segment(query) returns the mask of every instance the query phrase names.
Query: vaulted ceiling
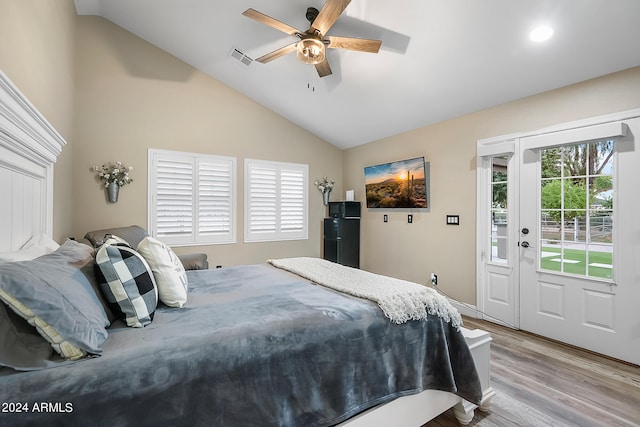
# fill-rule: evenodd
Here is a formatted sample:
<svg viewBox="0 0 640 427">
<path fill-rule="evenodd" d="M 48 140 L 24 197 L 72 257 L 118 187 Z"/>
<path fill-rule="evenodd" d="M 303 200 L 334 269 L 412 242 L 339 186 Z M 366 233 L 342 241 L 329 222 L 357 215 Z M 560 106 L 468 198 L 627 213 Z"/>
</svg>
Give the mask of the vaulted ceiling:
<svg viewBox="0 0 640 427">
<path fill-rule="evenodd" d="M 328 48 L 327 55 L 333 74 L 320 79 L 313 66 L 299 62 L 294 52 L 266 64 L 252 60 L 298 39 L 242 15 L 243 10 L 252 8 L 300 30 L 310 27 L 305 15 L 308 7 L 322 8 L 325 0 L 74 0 L 78 14 L 101 16 L 168 52 L 336 146 L 346 148 L 366 143 L 520 98 L 640 65 L 640 0 L 353 0 L 326 34 L 382 40 L 382 46 L 378 54 Z M 545 42 L 534 42 L 528 37 L 532 29 L 542 23 L 553 28 L 553 36 Z"/>
</svg>

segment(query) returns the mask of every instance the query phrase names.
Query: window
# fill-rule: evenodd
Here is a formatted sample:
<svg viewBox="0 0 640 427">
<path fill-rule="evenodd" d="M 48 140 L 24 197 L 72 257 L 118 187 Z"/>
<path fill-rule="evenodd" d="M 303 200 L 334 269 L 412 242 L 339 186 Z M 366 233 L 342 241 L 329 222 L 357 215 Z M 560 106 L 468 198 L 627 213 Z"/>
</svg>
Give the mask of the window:
<svg viewBox="0 0 640 427">
<path fill-rule="evenodd" d="M 541 240 L 540 267 L 545 270 L 604 279 L 612 279 L 613 265 L 613 229 L 614 207 L 613 203 L 614 187 L 614 140 L 605 140 L 545 149 L 541 150 L 541 176 L 540 180 L 541 196 Z"/>
<path fill-rule="evenodd" d="M 244 236 L 245 242 L 292 240 L 308 239 L 308 201 L 308 165 L 245 159 L 245 202 L 244 206 L 245 214 L 244 223 L 245 231 Z"/>
<path fill-rule="evenodd" d="M 501 263 L 506 263 L 508 258 L 508 217 L 507 213 L 508 179 L 508 170 L 509 156 L 503 155 L 501 156 L 491 157 L 491 235 L 490 239 L 491 243 L 491 261 Z"/>
<path fill-rule="evenodd" d="M 186 245 L 235 243 L 236 239 L 235 217 L 236 213 L 236 158 L 161 150 L 149 150 L 149 228 L 151 235 L 173 245 Z"/>
</svg>

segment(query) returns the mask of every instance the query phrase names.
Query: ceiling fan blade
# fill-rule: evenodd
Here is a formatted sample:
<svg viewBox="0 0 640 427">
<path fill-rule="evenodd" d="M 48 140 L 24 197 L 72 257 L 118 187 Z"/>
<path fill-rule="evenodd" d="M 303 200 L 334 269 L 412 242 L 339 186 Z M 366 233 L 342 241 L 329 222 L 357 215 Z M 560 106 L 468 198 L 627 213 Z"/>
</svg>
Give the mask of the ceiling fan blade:
<svg viewBox="0 0 640 427">
<path fill-rule="evenodd" d="M 329 40 L 328 48 L 339 48 L 372 53 L 378 53 L 382 43 L 380 40 L 365 39 L 357 38 L 333 36 L 329 36 L 325 38 Z"/>
<path fill-rule="evenodd" d="M 332 71 L 330 67 L 327 59 L 325 59 L 322 63 L 316 64 L 315 63 L 315 67 L 317 71 L 320 78 L 327 76 L 332 74 Z"/>
<path fill-rule="evenodd" d="M 296 50 L 297 42 L 285 46 L 276 50 L 266 54 L 256 59 L 256 61 L 262 63 L 266 63 L 285 55 Z"/>
<path fill-rule="evenodd" d="M 311 25 L 311 30 L 318 30 L 323 36 L 328 31 L 345 9 L 349 4 L 351 0 L 326 0 L 324 5 Z"/>
<path fill-rule="evenodd" d="M 274 28 L 285 33 L 295 36 L 304 33 L 299 30 L 284 23 L 268 16 L 251 8 L 250 8 L 243 12 L 243 15 Z"/>
</svg>

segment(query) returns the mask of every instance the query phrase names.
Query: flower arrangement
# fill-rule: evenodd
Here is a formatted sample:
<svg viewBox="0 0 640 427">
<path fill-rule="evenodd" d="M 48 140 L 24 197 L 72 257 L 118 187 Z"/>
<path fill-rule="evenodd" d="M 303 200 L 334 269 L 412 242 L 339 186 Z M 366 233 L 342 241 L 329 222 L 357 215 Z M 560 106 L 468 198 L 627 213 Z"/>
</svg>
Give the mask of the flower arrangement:
<svg viewBox="0 0 640 427">
<path fill-rule="evenodd" d="M 130 166 L 129 167 L 125 166 L 122 162 L 116 161 L 115 163 L 109 162 L 100 166 L 94 166 L 93 170 L 104 184 L 106 188 L 111 183 L 115 183 L 119 186 L 123 186 L 132 182 L 134 180 L 128 175 L 134 168 Z"/>
<path fill-rule="evenodd" d="M 314 184 L 322 194 L 326 193 L 331 192 L 335 183 L 335 181 L 333 180 L 329 180 L 327 176 L 323 176 L 322 180 L 315 180 Z"/>
</svg>

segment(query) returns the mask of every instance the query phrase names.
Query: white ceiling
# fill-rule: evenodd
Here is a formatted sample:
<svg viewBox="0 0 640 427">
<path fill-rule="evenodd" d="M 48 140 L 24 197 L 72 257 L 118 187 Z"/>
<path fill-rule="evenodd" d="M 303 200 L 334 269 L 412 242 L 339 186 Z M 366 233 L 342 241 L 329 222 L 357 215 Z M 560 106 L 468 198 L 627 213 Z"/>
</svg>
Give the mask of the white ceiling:
<svg viewBox="0 0 640 427">
<path fill-rule="evenodd" d="M 253 62 L 247 67 L 229 55 L 234 47 L 253 59 L 292 42 L 295 38 L 241 15 L 249 7 L 303 31 L 310 26 L 304 15 L 308 6 L 321 8 L 325 0 L 75 0 L 78 15 L 100 15 L 177 57 L 336 146 L 346 148 L 366 143 L 527 96 L 640 65 L 640 0 L 353 0 L 327 34 L 383 40 L 378 55 L 330 48 L 327 55 L 334 74 L 320 80 L 313 66 L 299 63 L 293 53 L 266 64 Z M 543 43 L 530 42 L 527 35 L 538 23 L 547 23 L 554 28 L 553 38 Z"/>
</svg>

